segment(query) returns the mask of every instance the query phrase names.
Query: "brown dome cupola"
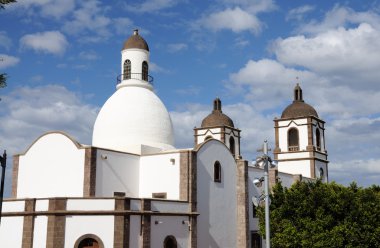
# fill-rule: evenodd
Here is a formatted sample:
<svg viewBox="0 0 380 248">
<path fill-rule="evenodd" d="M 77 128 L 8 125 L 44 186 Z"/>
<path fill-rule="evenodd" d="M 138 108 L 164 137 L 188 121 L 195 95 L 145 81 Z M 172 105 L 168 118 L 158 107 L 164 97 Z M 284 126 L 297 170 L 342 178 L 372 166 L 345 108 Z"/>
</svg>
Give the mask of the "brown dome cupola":
<svg viewBox="0 0 380 248">
<path fill-rule="evenodd" d="M 311 106 L 303 101 L 302 90 L 298 83 L 297 84 L 294 89 L 294 98 L 293 103 L 286 107 L 281 116 L 282 119 L 293 118 L 303 117 L 312 116 L 319 118 L 318 117 L 317 111 Z"/>
<path fill-rule="evenodd" d="M 148 51 L 149 51 L 149 48 L 147 43 L 144 38 L 139 35 L 138 30 L 139 29 L 135 29 L 132 36 L 129 37 L 124 43 L 122 50 L 134 48 L 141 49 Z"/>
<path fill-rule="evenodd" d="M 202 128 L 207 127 L 225 126 L 234 127 L 234 124 L 231 118 L 226 115 L 222 113 L 222 106 L 221 101 L 218 97 L 214 100 L 214 104 L 212 113 L 207 116 L 207 117 L 203 119 L 201 126 Z"/>
</svg>

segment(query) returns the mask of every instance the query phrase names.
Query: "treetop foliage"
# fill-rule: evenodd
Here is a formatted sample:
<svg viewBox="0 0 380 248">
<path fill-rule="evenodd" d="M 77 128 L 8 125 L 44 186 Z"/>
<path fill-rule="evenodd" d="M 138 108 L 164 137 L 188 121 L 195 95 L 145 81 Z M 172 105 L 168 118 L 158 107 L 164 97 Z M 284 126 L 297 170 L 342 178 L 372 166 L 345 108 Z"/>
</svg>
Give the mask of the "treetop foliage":
<svg viewBox="0 0 380 248">
<path fill-rule="evenodd" d="M 16 2 L 16 0 L 0 0 L 0 9 L 4 9 L 5 8 L 4 5 Z"/>
<path fill-rule="evenodd" d="M 338 184 L 334 182 L 330 183 L 323 183 L 319 181 L 313 182 L 298 182 L 294 184 L 289 188 L 285 188 L 281 184 L 277 184 L 273 189 L 273 193 L 271 196 L 270 215 L 271 221 L 271 241 L 272 247 L 380 247 L 380 187 L 375 185 L 368 188 L 363 188 L 359 187 L 354 183 L 347 187 Z M 264 208 L 259 208 L 258 213 L 260 220 L 260 232 L 265 236 L 265 227 Z"/>
</svg>

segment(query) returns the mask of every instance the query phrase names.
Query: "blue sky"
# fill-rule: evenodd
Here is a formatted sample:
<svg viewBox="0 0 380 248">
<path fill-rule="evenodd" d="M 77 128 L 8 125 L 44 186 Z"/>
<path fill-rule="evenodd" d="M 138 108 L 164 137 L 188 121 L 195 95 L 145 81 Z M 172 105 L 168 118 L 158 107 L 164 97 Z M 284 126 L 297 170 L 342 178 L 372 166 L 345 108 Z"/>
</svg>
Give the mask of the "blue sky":
<svg viewBox="0 0 380 248">
<path fill-rule="evenodd" d="M 208 1 L 166 0 L 122 1 L 21 0 L 0 11 L 1 24 L 0 29 L 0 71 L 8 74 L 8 87 L 1 89 L 0 130 L 0 147 L 7 149 L 10 154 L 23 152 L 33 140 L 43 133 L 52 130 L 64 130 L 82 143 L 90 145 L 93 124 L 100 107 L 115 90 L 116 78 L 120 73 L 120 50 L 124 41 L 131 35 L 133 29 L 138 28 L 150 46 L 151 56 L 150 74 L 154 77 L 155 91 L 169 109 L 174 124 L 177 148 L 192 147 L 194 126 L 200 126 L 201 120 L 210 112 L 212 100 L 217 96 L 222 99 L 224 112 L 234 120 L 236 126 L 242 130 L 242 152 L 245 159 L 250 160 L 257 156 L 256 151 L 265 138 L 273 145 L 274 141 L 273 121 L 292 100 L 292 92 L 297 78 L 303 89 L 305 101 L 314 106 L 322 119 L 326 121 L 326 139 L 330 163 L 329 173 L 330 179 L 346 185 L 353 181 L 364 187 L 380 181 L 380 82 L 380 1 L 374 1 L 216 0 Z M 6 181 L 10 182 L 10 165 Z"/>
</svg>

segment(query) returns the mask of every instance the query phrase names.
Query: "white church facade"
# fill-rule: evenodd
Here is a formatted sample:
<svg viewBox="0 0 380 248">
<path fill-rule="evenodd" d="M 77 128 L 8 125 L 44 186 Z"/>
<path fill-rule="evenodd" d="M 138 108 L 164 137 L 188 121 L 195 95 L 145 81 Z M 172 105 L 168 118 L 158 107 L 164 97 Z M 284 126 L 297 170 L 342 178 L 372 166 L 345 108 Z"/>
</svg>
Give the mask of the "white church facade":
<svg viewBox="0 0 380 248">
<path fill-rule="evenodd" d="M 175 147 L 172 123 L 166 107 L 154 92 L 149 73 L 149 46 L 136 30 L 124 44 L 121 54 L 121 72 L 115 92 L 102 107 L 94 124 L 92 145 L 80 144 L 68 135 L 59 131 L 49 132 L 42 135 L 22 153 L 13 157 L 12 196 L 4 201 L 0 229 L 0 247 L 40 248 L 135 247 L 190 247 L 261 247 L 263 243 L 258 233 L 258 220 L 251 198 L 264 190 L 255 186 L 253 180 L 263 175 L 263 168 L 254 166 L 242 158 L 240 144 L 242 131 L 235 127 L 233 120 L 222 112 L 222 102 L 218 98 L 214 100 L 212 112 L 200 122 L 200 127 L 194 128 L 194 147 L 181 149 Z M 280 118 L 275 120 L 275 148 L 273 152 L 279 167 L 269 170 L 271 186 L 279 180 L 286 186 L 290 186 L 294 181 L 306 178 L 328 180 L 328 164 L 325 143 L 324 123 L 315 110 L 303 101 L 301 88 L 297 84 L 293 103 L 286 108 Z"/>
</svg>

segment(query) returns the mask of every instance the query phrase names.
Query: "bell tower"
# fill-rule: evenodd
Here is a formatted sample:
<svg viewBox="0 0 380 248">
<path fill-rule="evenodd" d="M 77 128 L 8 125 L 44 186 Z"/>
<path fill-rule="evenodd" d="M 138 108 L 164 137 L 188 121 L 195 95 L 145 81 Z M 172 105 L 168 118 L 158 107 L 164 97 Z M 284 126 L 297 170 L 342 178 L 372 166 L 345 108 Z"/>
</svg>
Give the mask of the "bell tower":
<svg viewBox="0 0 380 248">
<path fill-rule="evenodd" d="M 275 143 L 274 156 L 278 163 L 278 171 L 294 174 L 301 174 L 306 177 L 313 178 L 321 178 L 323 182 L 328 182 L 328 166 L 327 153 L 325 141 L 325 122 L 319 118 L 316 110 L 311 106 L 304 102 L 302 90 L 298 83 L 294 89 L 294 100 L 282 113 L 281 118 L 274 118 L 275 130 Z"/>
<path fill-rule="evenodd" d="M 216 98 L 213 102 L 213 109 L 211 113 L 205 118 L 203 120 L 200 128 L 195 128 L 194 131 L 195 141 L 195 145 L 201 144 L 211 138 L 219 140 L 225 144 L 230 150 L 235 159 L 239 158 L 241 157 L 240 148 L 240 130 L 234 127 L 234 124 L 231 118 L 226 115 L 222 112 L 222 103 L 220 99 Z"/>
</svg>

